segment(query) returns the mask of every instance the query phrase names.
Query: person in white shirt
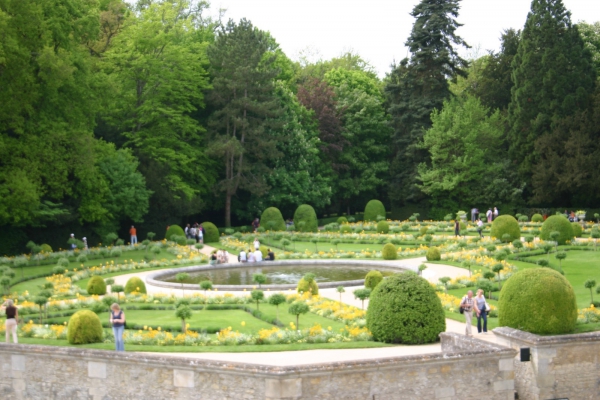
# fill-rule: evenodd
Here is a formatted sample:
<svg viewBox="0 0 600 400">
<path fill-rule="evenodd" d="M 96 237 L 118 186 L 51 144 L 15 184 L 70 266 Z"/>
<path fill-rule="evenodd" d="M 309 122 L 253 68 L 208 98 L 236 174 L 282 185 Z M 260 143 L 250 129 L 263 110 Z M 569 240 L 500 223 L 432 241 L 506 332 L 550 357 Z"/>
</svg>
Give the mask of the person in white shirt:
<svg viewBox="0 0 600 400">
<path fill-rule="evenodd" d="M 247 254 L 248 262 L 251 263 L 255 262 L 255 257 L 254 253 L 249 250 Z"/>
<path fill-rule="evenodd" d="M 261 262 L 263 261 L 262 252 L 260 250 L 256 250 L 254 253 L 254 257 L 256 262 Z"/>
<path fill-rule="evenodd" d="M 487 223 L 491 223 L 493 219 L 493 214 L 491 208 L 486 212 Z"/>
<path fill-rule="evenodd" d="M 481 239 L 483 236 L 482 232 L 483 228 L 483 221 L 482 223 L 481 219 L 477 219 L 476 226 L 477 224 L 477 231 L 480 235 Z"/>
<path fill-rule="evenodd" d="M 239 261 L 243 263 L 247 262 L 248 261 L 246 252 L 243 250 L 241 250 L 239 254 Z"/>
<path fill-rule="evenodd" d="M 258 250 L 260 246 L 260 242 L 259 242 L 258 238 L 255 238 L 254 242 L 253 242 L 255 250 Z"/>
</svg>

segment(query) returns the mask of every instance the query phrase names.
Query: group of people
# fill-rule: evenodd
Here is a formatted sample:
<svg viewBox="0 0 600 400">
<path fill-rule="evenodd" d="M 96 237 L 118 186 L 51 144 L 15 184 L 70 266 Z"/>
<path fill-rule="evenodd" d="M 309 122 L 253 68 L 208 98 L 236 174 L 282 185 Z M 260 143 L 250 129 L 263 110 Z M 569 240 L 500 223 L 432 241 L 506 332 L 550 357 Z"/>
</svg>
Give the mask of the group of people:
<svg viewBox="0 0 600 400">
<path fill-rule="evenodd" d="M 497 218 L 499 214 L 498 208 L 494 206 L 492 210 L 491 206 L 487 211 L 485 215 L 486 217 L 488 222 L 493 222 L 493 220 Z M 477 220 L 480 220 L 480 213 L 479 209 L 475 207 L 471 209 L 471 220 L 474 224 Z"/>
<path fill-rule="evenodd" d="M 460 306 L 465 317 L 466 326 L 465 333 L 468 336 L 472 336 L 472 322 L 473 314 L 475 313 L 477 320 L 477 325 L 478 333 L 487 334 L 487 316 L 490 309 L 485 297 L 482 289 L 478 289 L 475 297 L 473 297 L 473 293 L 470 289 L 467 293 L 468 294 L 461 299 Z"/>
<path fill-rule="evenodd" d="M 187 239 L 195 239 L 197 243 L 203 243 L 203 239 L 205 235 L 205 228 L 201 225 L 203 224 L 194 223 L 193 225 L 187 224 L 184 230 Z"/>
</svg>

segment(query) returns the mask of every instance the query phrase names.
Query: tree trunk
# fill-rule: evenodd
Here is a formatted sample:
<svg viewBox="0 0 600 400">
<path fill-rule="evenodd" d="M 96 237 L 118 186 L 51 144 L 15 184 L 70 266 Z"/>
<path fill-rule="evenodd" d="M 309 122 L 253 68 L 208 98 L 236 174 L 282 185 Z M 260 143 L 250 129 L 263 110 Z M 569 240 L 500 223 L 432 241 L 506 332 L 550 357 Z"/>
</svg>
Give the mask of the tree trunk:
<svg viewBox="0 0 600 400">
<path fill-rule="evenodd" d="M 186 324 L 185 319 L 182 319 L 182 331 L 185 335 L 186 331 Z"/>
<path fill-rule="evenodd" d="M 225 212 L 225 226 L 227 227 L 231 227 L 231 199 L 232 195 L 228 193 L 226 193 Z"/>
</svg>

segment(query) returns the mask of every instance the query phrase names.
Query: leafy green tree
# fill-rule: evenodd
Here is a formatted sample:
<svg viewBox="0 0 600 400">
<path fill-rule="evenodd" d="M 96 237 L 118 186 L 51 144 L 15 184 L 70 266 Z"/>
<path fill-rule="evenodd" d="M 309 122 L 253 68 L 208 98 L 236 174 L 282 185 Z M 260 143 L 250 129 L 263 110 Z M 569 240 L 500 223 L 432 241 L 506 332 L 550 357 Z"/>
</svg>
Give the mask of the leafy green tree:
<svg viewBox="0 0 600 400">
<path fill-rule="evenodd" d="M 597 71 L 597 75 L 600 75 L 600 21 L 592 23 L 587 23 L 581 20 L 578 24 L 579 31 L 582 37 L 585 47 L 589 50 L 592 55 L 592 61 L 593 61 Z"/>
<path fill-rule="evenodd" d="M 570 12 L 565 9 L 562 0 L 533 0 L 513 63 L 513 84 L 511 102 L 509 108 L 509 123 L 511 127 L 509 136 L 510 150 L 509 154 L 514 164 L 518 167 L 520 175 L 530 184 L 534 168 L 539 162 L 541 151 L 536 141 L 553 131 L 562 119 L 586 108 L 589 103 L 589 96 L 593 92 L 596 78 L 596 72 L 593 66 L 589 50 L 585 48 L 577 26 L 571 23 Z M 534 184 L 534 190 L 542 191 L 547 189 L 542 188 L 539 179 Z M 565 146 L 564 137 L 559 146 Z"/>
<path fill-rule="evenodd" d="M 591 302 L 592 305 L 593 303 L 593 294 L 592 290 L 596 285 L 596 281 L 592 279 L 589 279 L 584 282 L 585 289 L 586 288 L 590 290 Z"/>
<path fill-rule="evenodd" d="M 178 273 L 175 278 L 177 282 L 181 283 L 182 291 L 182 295 L 184 295 L 184 284 L 189 278 L 190 277 L 188 273 Z"/>
<path fill-rule="evenodd" d="M 252 275 L 252 280 L 253 282 L 258 284 L 260 290 L 261 285 L 265 283 L 266 283 L 267 279 L 266 275 L 261 273 L 257 273 Z"/>
<path fill-rule="evenodd" d="M 257 309 L 258 311 L 259 309 L 259 302 L 264 299 L 264 292 L 261 290 L 252 290 L 251 295 L 252 300 L 256 301 Z"/>
<path fill-rule="evenodd" d="M 229 21 L 218 33 L 214 44 L 209 46 L 208 53 L 210 61 L 213 90 L 209 94 L 210 103 L 214 110 L 210 119 L 210 153 L 222 162 L 222 173 L 220 181 L 216 186 L 217 190 L 224 192 L 225 199 L 225 226 L 231 226 L 232 198 L 242 189 L 253 195 L 263 195 L 269 187 L 264 178 L 271 172 L 264 162 L 281 157 L 276 145 L 276 137 L 264 133 L 280 126 L 279 116 L 281 112 L 275 97 L 273 80 L 279 73 L 274 64 L 276 58 L 272 54 L 276 45 L 269 35 L 255 28 L 249 21 L 242 19 L 239 24 Z"/>
<path fill-rule="evenodd" d="M 276 293 L 276 294 L 271 295 L 268 299 L 269 304 L 277 306 L 276 307 L 276 317 L 278 321 L 279 319 L 279 311 L 278 306 L 286 302 L 286 296 L 280 293 Z"/>
<path fill-rule="evenodd" d="M 364 300 L 368 299 L 370 297 L 371 293 L 371 289 L 367 288 L 362 288 L 364 289 L 357 289 L 353 291 L 354 297 L 361 300 L 361 307 L 364 311 Z"/>
<path fill-rule="evenodd" d="M 469 47 L 455 32 L 461 25 L 456 20 L 459 8 L 459 0 L 422 0 L 414 8 L 411 14 L 416 20 L 406 44 L 411 52 L 411 58 L 402 60 L 400 64 L 393 67 L 385 90 L 388 96 L 389 110 L 392 119 L 394 156 L 391 168 L 392 199 L 399 201 L 413 201 L 423 197 L 416 186 L 417 166 L 427 159 L 427 152 L 418 145 L 422 139 L 424 130 L 431 126 L 431 112 L 435 109 L 441 109 L 443 102 L 451 95 L 447 78 L 457 76 L 465 76 L 466 61 L 459 56 L 453 45 Z"/>
<path fill-rule="evenodd" d="M 300 301 L 296 301 L 292 303 L 288 309 L 289 313 L 296 316 L 297 318 L 296 327 L 299 328 L 299 315 L 301 314 L 305 314 L 310 311 L 309 310 L 309 306 L 304 302 Z"/>
<path fill-rule="evenodd" d="M 191 308 L 187 305 L 186 305 L 181 304 L 176 310 L 176 314 L 175 312 L 176 317 L 181 319 L 182 327 L 182 333 L 186 333 L 187 328 L 186 324 L 186 320 L 189 320 L 192 316 L 192 312 Z"/>
</svg>

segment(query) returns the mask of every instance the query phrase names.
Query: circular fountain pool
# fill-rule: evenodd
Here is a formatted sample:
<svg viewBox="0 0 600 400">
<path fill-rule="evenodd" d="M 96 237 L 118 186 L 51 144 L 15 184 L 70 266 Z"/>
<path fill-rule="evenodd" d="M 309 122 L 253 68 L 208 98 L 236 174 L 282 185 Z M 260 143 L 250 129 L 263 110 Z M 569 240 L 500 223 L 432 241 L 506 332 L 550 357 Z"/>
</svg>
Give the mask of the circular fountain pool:
<svg viewBox="0 0 600 400">
<path fill-rule="evenodd" d="M 261 287 L 274 290 L 294 289 L 301 278 L 307 273 L 312 273 L 316 275 L 316 280 L 321 288 L 343 286 L 357 286 L 363 284 L 365 275 L 372 270 L 379 270 L 385 277 L 406 270 L 397 264 L 360 260 L 292 260 L 286 261 L 236 264 L 226 264 L 188 267 L 158 271 L 147 276 L 146 282 L 151 285 L 176 289 L 181 289 L 182 285 L 176 282 L 175 275 L 184 272 L 189 274 L 191 283 L 184 284 L 184 290 L 199 289 L 198 283 L 205 280 L 210 280 L 215 288 L 222 290 L 235 290 L 252 289 L 257 285 L 251 281 L 253 274 L 260 273 L 265 274 L 268 282 Z"/>
</svg>

